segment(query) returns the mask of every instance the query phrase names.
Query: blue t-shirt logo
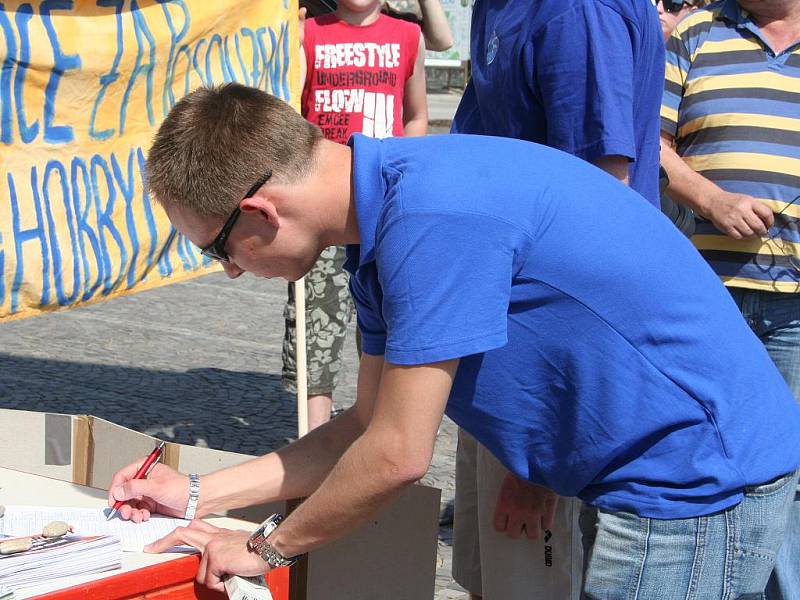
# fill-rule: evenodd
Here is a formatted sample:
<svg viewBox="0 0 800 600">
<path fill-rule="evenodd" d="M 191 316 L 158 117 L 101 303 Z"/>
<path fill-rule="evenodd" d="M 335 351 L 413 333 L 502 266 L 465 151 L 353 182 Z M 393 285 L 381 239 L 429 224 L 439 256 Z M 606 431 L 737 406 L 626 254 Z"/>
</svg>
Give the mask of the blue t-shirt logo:
<svg viewBox="0 0 800 600">
<path fill-rule="evenodd" d="M 497 36 L 496 32 L 493 32 L 487 45 L 487 53 L 486 60 L 488 65 L 492 64 L 496 56 L 499 46 L 499 39 Z"/>
</svg>

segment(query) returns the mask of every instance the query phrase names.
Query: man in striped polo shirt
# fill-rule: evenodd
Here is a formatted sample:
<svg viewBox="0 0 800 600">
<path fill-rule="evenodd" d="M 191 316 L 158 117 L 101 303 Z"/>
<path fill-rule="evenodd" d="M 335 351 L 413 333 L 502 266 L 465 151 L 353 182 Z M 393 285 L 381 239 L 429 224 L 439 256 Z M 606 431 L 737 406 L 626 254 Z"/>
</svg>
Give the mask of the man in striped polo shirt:
<svg viewBox="0 0 800 600">
<path fill-rule="evenodd" d="M 720 0 L 680 21 L 667 43 L 666 83 L 662 109 L 662 163 L 670 175 L 669 195 L 693 208 L 700 218 L 693 242 L 728 288 L 754 332 L 759 336 L 795 395 L 800 400 L 800 182 L 800 0 Z M 768 588 L 768 598 L 800 598 L 800 496 L 798 492 L 789 531 Z"/>
</svg>

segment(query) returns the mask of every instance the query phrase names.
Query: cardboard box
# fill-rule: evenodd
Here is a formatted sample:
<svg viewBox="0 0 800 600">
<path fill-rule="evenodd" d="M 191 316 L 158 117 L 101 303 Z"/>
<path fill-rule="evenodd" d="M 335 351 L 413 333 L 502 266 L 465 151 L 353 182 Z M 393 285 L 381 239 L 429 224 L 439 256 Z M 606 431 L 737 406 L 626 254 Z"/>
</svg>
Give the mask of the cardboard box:
<svg viewBox="0 0 800 600">
<path fill-rule="evenodd" d="M 380 598 L 417 600 L 434 597 L 440 489 L 415 484 L 404 492 L 398 500 L 350 535 L 310 554 L 293 584 L 292 597 L 298 600 L 369 600 Z M 155 444 L 155 438 L 89 415 L 71 415 L 0 409 L 0 466 L 102 489 L 107 489 L 114 471 L 150 452 Z M 207 473 L 252 459 L 247 455 L 167 442 L 164 462 L 182 472 Z M 286 503 L 275 503 L 245 509 L 228 511 L 226 515 L 258 523 L 274 512 L 286 512 Z"/>
</svg>

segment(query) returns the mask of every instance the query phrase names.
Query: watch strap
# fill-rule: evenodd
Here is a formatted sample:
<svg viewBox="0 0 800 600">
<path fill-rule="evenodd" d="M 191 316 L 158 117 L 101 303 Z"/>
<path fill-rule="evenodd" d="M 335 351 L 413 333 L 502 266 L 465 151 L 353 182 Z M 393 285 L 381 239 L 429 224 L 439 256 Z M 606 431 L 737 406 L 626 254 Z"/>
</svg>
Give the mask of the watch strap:
<svg viewBox="0 0 800 600">
<path fill-rule="evenodd" d="M 285 557 L 267 542 L 265 540 L 261 545 L 258 553 L 261 557 L 271 568 L 288 567 L 292 565 L 297 561 L 297 557 Z"/>
<path fill-rule="evenodd" d="M 195 518 L 199 497 L 200 489 L 199 476 L 195 473 L 191 473 L 189 476 L 189 497 L 184 517 L 184 519 L 191 520 Z"/>
<path fill-rule="evenodd" d="M 271 568 L 286 567 L 293 565 L 297 561 L 297 557 L 285 557 L 270 544 L 267 542 L 267 538 L 278 526 L 284 519 L 283 515 L 277 514 L 273 514 L 260 525 L 253 533 L 248 540 L 247 545 L 247 549 L 251 552 L 258 554 Z"/>
</svg>

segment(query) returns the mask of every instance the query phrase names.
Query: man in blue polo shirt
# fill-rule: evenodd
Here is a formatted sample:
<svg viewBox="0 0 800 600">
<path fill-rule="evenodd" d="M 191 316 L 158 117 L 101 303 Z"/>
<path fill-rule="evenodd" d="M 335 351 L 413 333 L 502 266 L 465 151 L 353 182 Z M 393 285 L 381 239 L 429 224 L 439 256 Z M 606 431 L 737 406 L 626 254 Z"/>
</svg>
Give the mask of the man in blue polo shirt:
<svg viewBox="0 0 800 600">
<path fill-rule="evenodd" d="M 327 141 L 285 103 L 259 91 L 232 84 L 196 91 L 179 102 L 164 121 L 148 157 L 148 184 L 177 229 L 221 262 L 230 278 L 249 271 L 258 276 L 299 278 L 328 244 L 348 244 L 348 263 L 363 345 L 356 405 L 337 418 L 277 452 L 201 477 L 198 484 L 160 464 L 146 481 L 133 479 L 137 464 L 131 464 L 113 477 L 108 501 L 123 500 L 122 518 L 143 519 L 153 510 L 182 515 L 191 497 L 197 515 L 283 498 L 309 497 L 267 536 L 215 529 L 198 521 L 150 546 L 156 552 L 186 542 L 204 551 L 198 579 L 219 590 L 224 573 L 257 574 L 353 530 L 426 472 L 443 412 L 483 443 L 516 475 L 567 496 L 578 496 L 597 510 L 597 525 L 583 531 L 589 552 L 583 592 L 590 598 L 737 598 L 763 591 L 782 537 L 800 462 L 800 409 L 760 343 L 746 326 L 725 289 L 687 241 L 655 207 L 604 172 L 567 154 L 528 142 L 481 136 L 447 136 L 379 141 L 355 135 L 347 148 Z"/>
<path fill-rule="evenodd" d="M 453 121 L 452 132 L 510 137 L 541 143 L 569 153 L 602 167 L 659 207 L 659 134 L 657 122 L 663 84 L 664 48 L 657 10 L 650 0 L 478 0 L 472 16 L 471 39 L 472 75 Z M 582 554 L 578 520 L 582 503 L 574 499 L 558 499 L 551 491 L 516 478 L 489 451 L 460 429 L 456 465 L 452 571 L 454 579 L 471 593 L 472 599 L 535 600 L 577 600 L 580 591 Z"/>
</svg>

